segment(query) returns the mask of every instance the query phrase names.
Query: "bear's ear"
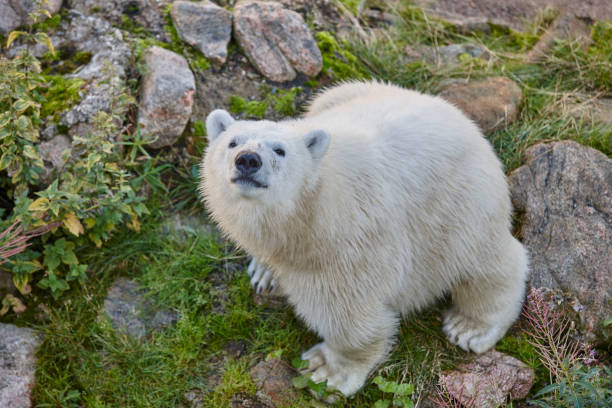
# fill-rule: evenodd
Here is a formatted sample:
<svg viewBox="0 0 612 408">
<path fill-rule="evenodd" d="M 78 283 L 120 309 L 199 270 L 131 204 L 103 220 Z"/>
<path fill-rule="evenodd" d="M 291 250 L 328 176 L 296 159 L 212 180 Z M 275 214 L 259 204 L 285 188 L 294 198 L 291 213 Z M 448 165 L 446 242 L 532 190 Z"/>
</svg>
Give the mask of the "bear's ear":
<svg viewBox="0 0 612 408">
<path fill-rule="evenodd" d="M 207 117 L 206 122 L 206 127 L 207 137 L 210 143 L 215 139 L 232 124 L 234 120 L 226 110 L 218 109 L 211 112 Z"/>
<path fill-rule="evenodd" d="M 314 130 L 307 133 L 304 137 L 304 143 L 314 159 L 318 159 L 322 157 L 326 152 L 328 148 L 330 140 L 329 134 L 323 130 Z"/>
</svg>

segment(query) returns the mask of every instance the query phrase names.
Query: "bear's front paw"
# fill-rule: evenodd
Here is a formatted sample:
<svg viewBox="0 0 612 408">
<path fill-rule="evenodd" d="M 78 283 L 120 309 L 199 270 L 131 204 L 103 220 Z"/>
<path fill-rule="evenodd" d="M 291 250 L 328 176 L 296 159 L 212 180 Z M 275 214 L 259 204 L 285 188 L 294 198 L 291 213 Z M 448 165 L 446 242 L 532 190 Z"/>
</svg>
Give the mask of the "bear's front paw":
<svg viewBox="0 0 612 408">
<path fill-rule="evenodd" d="M 443 331 L 447 336 L 450 342 L 466 351 L 471 351 L 477 353 L 482 353 L 492 348 L 503 334 L 501 328 L 494 324 L 489 324 L 466 316 L 456 309 L 451 309 L 445 312 L 443 319 Z"/>
<path fill-rule="evenodd" d="M 279 294 L 278 287 L 272 270 L 263 265 L 255 258 L 253 258 L 246 271 L 251 278 L 250 284 L 255 290 L 257 294 L 263 294 L 272 296 Z"/>
<path fill-rule="evenodd" d="M 310 372 L 312 381 L 316 383 L 327 381 L 327 386 L 331 388 L 339 391 L 346 396 L 350 396 L 357 392 L 364 384 L 371 367 L 366 367 L 362 364 L 343 357 L 329 348 L 325 342 L 321 342 L 302 354 L 301 358 L 309 363 L 308 368 L 303 371 L 306 373 Z M 334 402 L 332 397 L 328 402 Z"/>
</svg>

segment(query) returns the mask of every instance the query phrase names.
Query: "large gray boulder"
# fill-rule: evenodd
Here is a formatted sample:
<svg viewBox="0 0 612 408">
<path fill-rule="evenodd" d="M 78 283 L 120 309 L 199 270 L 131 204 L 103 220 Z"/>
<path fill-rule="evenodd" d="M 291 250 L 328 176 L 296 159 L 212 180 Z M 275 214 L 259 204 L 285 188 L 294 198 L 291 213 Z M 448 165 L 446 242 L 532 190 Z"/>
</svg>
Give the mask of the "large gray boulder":
<svg viewBox="0 0 612 408">
<path fill-rule="evenodd" d="M 0 323 L 0 407 L 23 408 L 28 408 L 31 406 L 30 401 L 30 391 L 34 384 L 35 376 L 35 366 L 36 360 L 35 355 L 41 340 L 39 336 L 31 329 L 19 327 L 9 324 Z"/>
<path fill-rule="evenodd" d="M 527 151 L 526 164 L 513 172 L 509 178 L 513 204 L 517 211 L 524 214 L 522 229 L 523 241 L 530 253 L 531 273 L 531 286 L 537 287 L 559 288 L 574 294 L 582 304 L 578 311 L 585 328 L 591 332 L 601 328 L 601 322 L 612 314 L 612 309 L 608 303 L 612 295 L 612 159 L 596 150 L 571 141 L 537 144 Z"/>
<path fill-rule="evenodd" d="M 177 1 L 172 4 L 171 15 L 176 29 L 180 37 L 186 42 L 202 52 L 208 58 L 214 62 L 219 63 L 225 63 L 227 56 L 227 47 L 231 37 L 232 25 L 232 17 L 231 13 L 209 1 L 194 2 L 188 1 Z"/>
<path fill-rule="evenodd" d="M 284 8 L 281 4 L 275 2 L 247 1 L 238 4 L 234 11 L 234 31 L 236 39 L 253 65 L 265 76 L 274 81 L 281 82 L 293 80 L 297 75 L 296 71 L 309 76 L 316 76 L 322 68 L 322 57 L 317 45 L 308 27 L 300 14 Z"/>
<path fill-rule="evenodd" d="M 11 31 L 22 25 L 28 24 L 29 14 L 35 11 L 37 7 L 37 0 L 0 0 L 0 35 Z M 63 0 L 48 0 L 47 4 L 43 4 L 43 8 L 47 10 L 51 14 L 58 12 L 61 7 Z M 40 17 L 44 19 L 46 17 L 42 16 Z"/>
<path fill-rule="evenodd" d="M 173 145 L 183 132 L 192 112 L 195 90 L 195 79 L 185 58 L 169 50 L 154 46 L 147 50 L 144 57 L 146 71 L 142 82 L 138 118 L 138 123 L 143 136 L 155 141 L 148 145 L 155 148 Z"/>
</svg>

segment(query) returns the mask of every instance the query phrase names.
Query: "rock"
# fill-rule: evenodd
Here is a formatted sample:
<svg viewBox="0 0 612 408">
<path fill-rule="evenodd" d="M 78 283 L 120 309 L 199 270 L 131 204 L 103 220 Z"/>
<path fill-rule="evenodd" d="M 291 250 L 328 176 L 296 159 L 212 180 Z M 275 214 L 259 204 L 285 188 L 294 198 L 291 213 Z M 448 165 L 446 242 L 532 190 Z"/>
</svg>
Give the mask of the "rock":
<svg viewBox="0 0 612 408">
<path fill-rule="evenodd" d="M 56 46 L 72 47 L 78 51 L 90 52 L 94 55 L 88 63 L 69 76 L 84 79 L 86 84 L 80 93 L 81 99 L 79 103 L 72 107 L 60 117 L 59 124 L 70 128 L 69 135 L 86 137 L 93 128 L 94 121 L 97 113 L 101 111 L 112 114 L 117 117 L 116 124 L 118 129 L 126 112 L 126 106 L 118 102 L 123 95 L 128 93 L 126 82 L 128 68 L 131 63 L 132 52 L 129 46 L 124 41 L 121 31 L 111 26 L 108 22 L 96 17 L 86 16 L 77 11 L 71 10 L 69 24 L 63 25 L 61 31 L 56 33 L 54 37 L 58 39 Z M 114 140 L 119 131 L 114 134 L 108 134 L 109 140 Z"/>
<path fill-rule="evenodd" d="M 612 314 L 612 308 L 608 302 L 612 295 L 612 188 L 612 159 L 596 150 L 571 141 L 562 141 L 546 144 L 537 144 L 526 152 L 526 164 L 513 172 L 509 178 L 513 205 L 517 211 L 524 213 L 522 227 L 523 242 L 530 253 L 531 283 L 533 287 L 559 288 L 574 293 L 584 307 L 578 313 L 588 333 L 601 329 L 601 322 Z"/>
<path fill-rule="evenodd" d="M 44 185 L 50 183 L 52 176 L 62 169 L 66 162 L 63 157 L 63 152 L 68 149 L 71 149 L 72 144 L 69 138 L 64 135 L 57 135 L 50 140 L 39 144 L 38 147 L 39 154 L 45 165 L 44 171 L 41 175 L 41 181 Z"/>
<path fill-rule="evenodd" d="M 199 390 L 193 390 L 184 394 L 184 398 L 189 404 L 188 406 L 191 408 L 203 408 L 204 406 L 204 399 L 201 391 Z"/>
<path fill-rule="evenodd" d="M 232 17 L 231 13 L 209 1 L 194 2 L 186 1 L 178 1 L 172 4 L 171 15 L 176 29 L 179 35 L 184 41 L 198 49 L 208 58 L 217 63 L 225 63 L 227 56 L 227 47 L 231 37 L 232 23 Z"/>
<path fill-rule="evenodd" d="M 267 361 L 261 361 L 250 370 L 251 377 L 257 384 L 258 390 L 257 395 L 261 400 L 274 406 L 281 406 L 296 399 L 296 393 L 292 386 L 292 379 L 296 374 L 295 370 L 282 360 L 278 358 L 274 358 Z"/>
<path fill-rule="evenodd" d="M 521 31 L 528 29 L 530 23 L 546 8 L 551 6 L 570 15 L 591 20 L 612 20 L 612 3 L 608 0 L 592 0 L 586 1 L 564 0 L 508 0 L 502 2 L 498 0 L 416 0 L 415 4 L 422 7 L 430 14 L 447 20 L 458 21 L 470 20 L 474 22 L 488 22 Z"/>
<path fill-rule="evenodd" d="M 553 45 L 555 39 L 576 39 L 581 45 L 586 45 L 591 42 L 589 25 L 584 21 L 572 15 L 564 14 L 557 18 L 545 33 L 541 35 L 537 43 L 525 56 L 524 61 L 527 63 L 534 63 L 540 60 Z"/>
<path fill-rule="evenodd" d="M 261 400 L 255 396 L 250 395 L 242 393 L 236 393 L 231 398 L 231 403 L 230 408 L 269 408 L 273 406 Z"/>
<path fill-rule="evenodd" d="M 514 358 L 494 350 L 492 350 L 476 358 L 473 362 L 460 364 L 456 370 L 448 371 L 441 374 L 439 379 L 440 385 L 444 387 L 452 397 L 466 407 L 495 408 L 505 403 L 507 399 L 514 400 L 526 397 L 535 380 L 535 372 L 524 363 Z"/>
<path fill-rule="evenodd" d="M 71 5 L 72 9 L 86 15 L 102 18 L 114 25 L 121 26 L 126 20 L 133 24 L 140 25 L 155 36 L 158 40 L 169 41 L 168 34 L 163 30 L 166 23 L 163 16 L 163 8 L 172 2 L 171 0 L 72 0 Z"/>
<path fill-rule="evenodd" d="M 465 54 L 474 58 L 480 58 L 486 60 L 490 59 L 491 55 L 485 46 L 473 43 L 465 43 L 461 44 L 453 44 L 439 47 L 423 46 L 418 48 L 420 57 L 430 64 L 438 66 L 458 64 L 460 56 Z"/>
<path fill-rule="evenodd" d="M 191 115 L 194 100 L 195 88 L 195 79 L 184 57 L 166 49 L 155 46 L 148 49 L 144 57 L 146 68 L 142 83 L 138 116 L 138 122 L 142 135 L 151 139 L 157 139 L 148 145 L 155 148 L 173 145 L 183 132 Z"/>
<path fill-rule="evenodd" d="M 522 96 L 521 90 L 515 82 L 505 77 L 494 77 L 481 80 L 464 83 L 451 84 L 443 89 L 439 95 L 457 106 L 481 127 L 483 133 L 488 134 L 505 127 L 512 123 L 517 117 L 518 109 Z"/>
<path fill-rule="evenodd" d="M 594 123 L 608 126 L 612 126 L 612 98 L 603 98 L 601 99 L 590 100 L 582 103 L 572 103 L 565 106 L 565 112 L 579 119 L 596 122 Z"/>
<path fill-rule="evenodd" d="M 118 278 L 111 287 L 104 302 L 105 311 L 114 329 L 126 333 L 134 338 L 143 338 L 148 331 L 171 326 L 178 321 L 178 316 L 175 311 L 167 310 L 155 310 L 150 302 L 144 299 L 144 294 L 136 282 L 125 278 Z"/>
<path fill-rule="evenodd" d="M 234 10 L 234 30 L 237 41 L 255 67 L 265 76 L 274 81 L 281 82 L 293 80 L 296 76 L 296 71 L 309 76 L 316 76 L 322 68 L 322 56 L 311 33 L 300 14 L 283 8 L 281 4 L 274 2 L 248 1 L 239 3 Z"/>
<path fill-rule="evenodd" d="M 28 24 L 29 20 L 29 14 L 33 12 L 37 9 L 37 0 L 0 0 L 0 34 L 7 33 L 23 25 Z M 63 0 L 48 0 L 47 4 L 43 4 L 43 8 L 47 10 L 52 15 L 58 12 L 61 7 Z M 39 22 L 47 18 L 44 15 L 40 15 Z"/>
<path fill-rule="evenodd" d="M 35 354 L 41 341 L 34 331 L 28 328 L 19 327 L 9 324 L 0 323 L 0 407 L 23 408 L 28 408 L 31 406 L 30 401 L 30 391 L 34 384 L 35 376 L 35 367 L 36 361 Z"/>
</svg>

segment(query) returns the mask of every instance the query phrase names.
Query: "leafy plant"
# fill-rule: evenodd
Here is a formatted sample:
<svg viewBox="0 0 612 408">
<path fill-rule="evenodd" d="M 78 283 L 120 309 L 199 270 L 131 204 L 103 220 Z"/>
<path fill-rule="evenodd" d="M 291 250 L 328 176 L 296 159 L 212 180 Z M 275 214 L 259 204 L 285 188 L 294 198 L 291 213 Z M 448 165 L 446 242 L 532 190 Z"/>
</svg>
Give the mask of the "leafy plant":
<svg viewBox="0 0 612 408">
<path fill-rule="evenodd" d="M 549 408 L 556 407 L 609 407 L 612 403 L 612 373 L 608 367 L 589 366 L 596 363 L 595 352 L 590 347 L 577 343 L 570 338 L 570 327 L 571 321 L 558 309 L 554 309 L 539 289 L 532 288 L 528 296 L 523 311 L 523 316 L 527 323 L 528 340 L 537 352 L 542 362 L 550 372 L 551 378 L 551 384 L 543 388 L 534 396 L 539 399 L 529 401 L 537 406 Z"/>
<path fill-rule="evenodd" d="M 414 393 L 415 385 L 404 383 L 398 383 L 394 381 L 388 380 L 379 375 L 373 379 L 373 383 L 377 385 L 379 390 L 383 392 L 383 397 L 374 403 L 375 408 L 399 407 L 412 408 L 414 407 L 414 403 L 410 397 Z"/>
<path fill-rule="evenodd" d="M 71 148 L 61 153 L 65 166 L 46 187 L 40 188 L 38 184 L 43 165 L 36 146 L 42 114 L 52 115 L 68 107 L 83 84 L 81 80 L 69 81 L 60 76 L 45 77 L 40 74 L 40 62 L 26 48 L 11 61 L 0 55 L 0 123 L 0 184 L 13 200 L 10 212 L 0 222 L 0 251 L 2 267 L 12 272 L 14 285 L 24 297 L 31 292 L 30 284 L 36 280 L 38 287 L 49 292 L 56 298 L 74 282 L 83 283 L 87 278 L 88 265 L 80 262 L 77 256 L 78 249 L 92 244 L 99 248 L 123 224 L 136 231 L 140 228 L 138 218 L 149 211 L 136 193 L 141 183 L 131 183 L 131 174 L 125 168 L 137 169 L 137 156 L 145 153 L 137 134 L 123 137 L 123 145 L 114 143 L 113 138 L 120 134 L 120 127 L 125 118 L 126 107 L 133 99 L 120 91 L 117 83 L 109 79 L 107 85 L 112 98 L 109 111 L 98 112 L 94 119 L 93 131 L 84 136 L 74 136 Z M 20 37 L 25 44 L 44 43 L 53 54 L 54 48 L 47 34 L 39 32 L 14 31 L 8 35 L 7 47 Z M 157 173 L 145 167 L 144 180 L 150 181 Z M 6 297 L 3 306 L 18 304 L 13 300 Z M 34 14 L 32 21 L 36 21 L 36 15 L 49 15 L 45 10 Z M 34 277 L 39 271 L 45 273 L 39 278 Z M 42 235 L 42 239 L 32 239 Z"/>
<path fill-rule="evenodd" d="M 327 385 L 327 380 L 317 383 L 311 379 L 312 373 L 309 372 L 298 376 L 292 379 L 292 384 L 295 388 L 300 389 L 308 389 L 315 395 L 320 399 L 326 398 L 330 395 Z M 297 357 L 292 360 L 292 364 L 295 369 L 302 370 L 308 368 L 308 361 L 302 360 L 298 357 Z"/>
</svg>

